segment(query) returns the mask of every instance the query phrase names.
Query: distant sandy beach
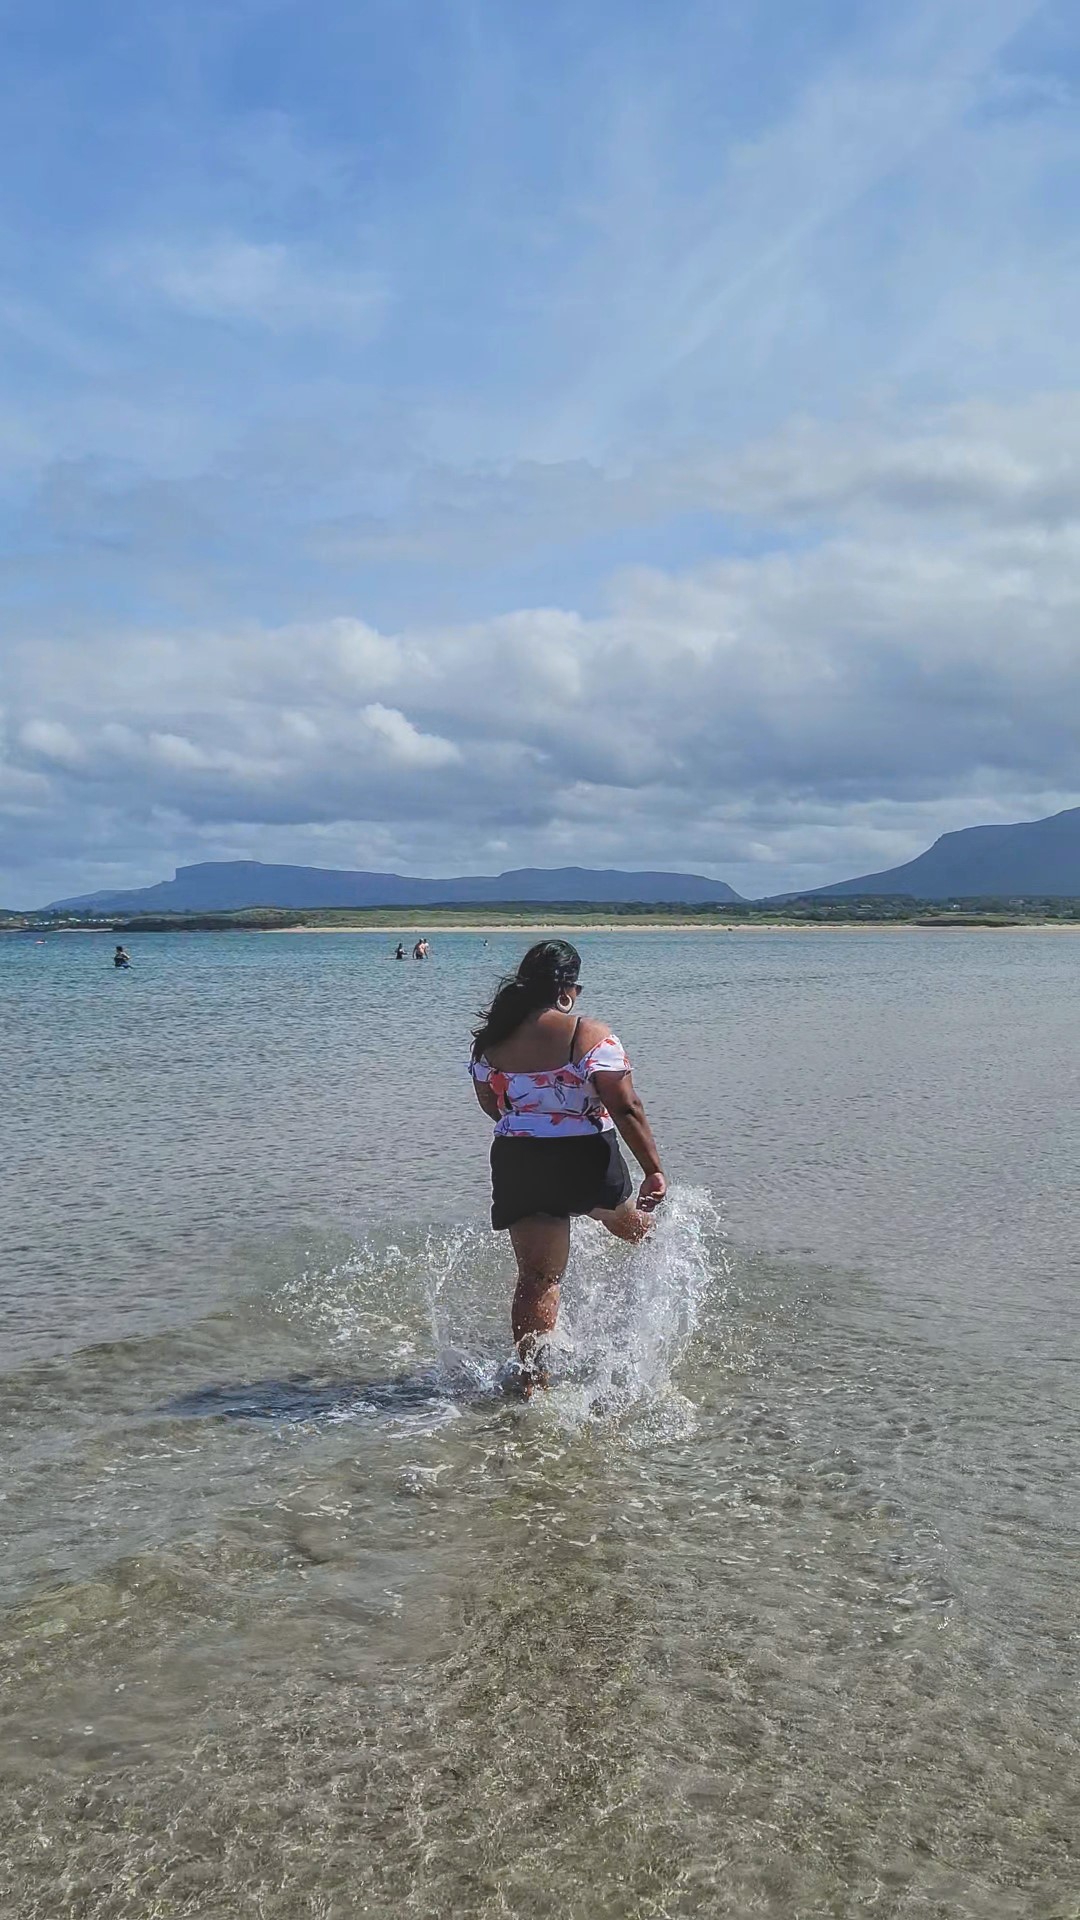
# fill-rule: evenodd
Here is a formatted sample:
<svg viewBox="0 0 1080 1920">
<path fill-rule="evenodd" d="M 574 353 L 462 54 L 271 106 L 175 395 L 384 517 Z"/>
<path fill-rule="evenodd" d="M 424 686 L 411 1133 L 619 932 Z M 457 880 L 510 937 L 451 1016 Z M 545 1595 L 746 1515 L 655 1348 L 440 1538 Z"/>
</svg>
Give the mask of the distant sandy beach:
<svg viewBox="0 0 1080 1920">
<path fill-rule="evenodd" d="M 905 922 L 742 922 L 722 923 L 612 922 L 532 921 L 524 923 L 453 924 L 431 923 L 431 939 L 451 934 L 564 933 L 588 934 L 673 933 L 753 933 L 757 932 L 838 933 L 881 933 L 953 931 L 983 932 L 1080 931 L 1080 922 L 1020 922 L 998 926 L 931 926 Z M 301 925 L 283 928 L 268 928 L 254 930 L 274 934 L 359 934 L 393 937 L 396 927 L 330 927 Z M 419 929 L 405 926 L 401 932 L 412 937 Z"/>
<path fill-rule="evenodd" d="M 428 923 L 431 939 L 456 934 L 581 934 L 690 933 L 731 934 L 776 933 L 886 933 L 954 931 L 985 933 L 1080 932 L 1080 921 L 1021 921 L 996 925 L 867 921 L 721 922 L 578 922 L 574 921 L 442 924 L 434 920 Z M 285 927 L 185 928 L 181 926 L 155 929 L 124 928 L 125 938 L 137 938 L 163 932 L 201 931 L 251 933 L 262 935 L 356 935 L 412 941 L 421 928 L 396 922 L 381 926 L 342 926 L 296 925 Z M 108 927 L 67 926 L 41 927 L 0 927 L 0 934 L 34 934 L 42 939 L 61 934 L 101 934 L 116 930 Z"/>
</svg>

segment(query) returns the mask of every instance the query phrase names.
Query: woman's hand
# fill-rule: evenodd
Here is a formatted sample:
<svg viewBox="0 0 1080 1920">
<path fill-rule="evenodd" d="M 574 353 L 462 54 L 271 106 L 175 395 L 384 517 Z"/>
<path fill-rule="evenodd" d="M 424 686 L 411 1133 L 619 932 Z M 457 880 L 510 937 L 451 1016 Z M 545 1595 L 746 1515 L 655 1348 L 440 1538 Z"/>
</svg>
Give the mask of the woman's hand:
<svg viewBox="0 0 1080 1920">
<path fill-rule="evenodd" d="M 666 1196 L 667 1182 L 663 1172 L 659 1170 L 647 1176 L 643 1181 L 639 1191 L 637 1205 L 641 1211 L 650 1212 L 656 1209 Z"/>
</svg>

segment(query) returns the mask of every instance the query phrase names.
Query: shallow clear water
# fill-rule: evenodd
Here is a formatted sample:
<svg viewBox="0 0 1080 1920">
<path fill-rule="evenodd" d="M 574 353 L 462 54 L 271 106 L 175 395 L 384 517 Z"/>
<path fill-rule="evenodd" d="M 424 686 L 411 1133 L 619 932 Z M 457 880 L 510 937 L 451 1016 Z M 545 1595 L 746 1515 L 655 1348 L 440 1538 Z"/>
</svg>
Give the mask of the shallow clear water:
<svg viewBox="0 0 1080 1920">
<path fill-rule="evenodd" d="M 443 935 L 428 966 L 396 965 L 381 937 L 146 936 L 129 974 L 113 975 L 106 938 L 74 935 L 0 943 L 2 1460 L 0 1908 L 24 1920 L 42 1916 L 620 1916 L 920 1916 L 1072 1920 L 1080 1909 L 1077 1570 L 1080 1398 L 1075 1212 L 1080 1076 L 1075 1039 L 1080 942 L 1063 934 L 582 935 L 585 994 L 629 1044 L 676 1190 L 651 1246 L 630 1252 L 586 1222 L 576 1229 L 556 1384 L 540 1405 L 512 1406 L 496 1390 L 508 1346 L 508 1249 L 484 1228 L 486 1131 L 463 1074 L 469 1018 L 521 937 Z"/>
</svg>

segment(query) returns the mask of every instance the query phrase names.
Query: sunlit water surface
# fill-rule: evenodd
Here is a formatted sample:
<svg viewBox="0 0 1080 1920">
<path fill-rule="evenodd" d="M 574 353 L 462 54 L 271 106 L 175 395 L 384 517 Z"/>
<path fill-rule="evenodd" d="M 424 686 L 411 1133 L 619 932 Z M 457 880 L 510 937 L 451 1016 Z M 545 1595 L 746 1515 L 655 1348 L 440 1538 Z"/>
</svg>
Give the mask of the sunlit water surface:
<svg viewBox="0 0 1080 1920">
<path fill-rule="evenodd" d="M 485 1230 L 486 1131 L 463 1074 L 469 1019 L 521 938 L 443 935 L 428 966 L 393 963 L 385 937 L 146 936 L 129 974 L 113 975 L 104 936 L 0 943 L 3 1162 L 0 1404 L 4 1723 L 0 1908 L 18 1918 L 459 1916 L 642 1920 L 682 1915 L 1073 1920 L 1080 1909 L 1077 1570 L 1080 1382 L 1077 1366 L 1080 937 L 903 933 L 582 936 L 586 1005 L 607 1015 L 630 1048 L 675 1186 L 651 1245 L 629 1252 L 584 1222 L 575 1237 L 553 1392 L 526 1409 L 500 1396 L 510 1285 L 506 1243 Z"/>
</svg>

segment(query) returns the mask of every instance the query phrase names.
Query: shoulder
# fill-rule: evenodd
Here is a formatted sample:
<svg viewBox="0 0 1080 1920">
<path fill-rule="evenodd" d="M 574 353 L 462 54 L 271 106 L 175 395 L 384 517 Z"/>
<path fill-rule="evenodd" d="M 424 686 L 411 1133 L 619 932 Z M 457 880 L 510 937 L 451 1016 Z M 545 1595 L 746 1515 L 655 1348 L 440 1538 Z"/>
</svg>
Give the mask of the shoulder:
<svg viewBox="0 0 1080 1920">
<path fill-rule="evenodd" d="M 580 1061 L 597 1047 L 613 1037 L 611 1025 L 603 1019 L 591 1018 L 582 1018 L 579 1024 L 574 1047 L 574 1056 L 576 1061 Z"/>
<path fill-rule="evenodd" d="M 591 1020 L 582 1022 L 574 1052 L 576 1065 L 587 1079 L 598 1073 L 624 1075 L 631 1072 L 630 1063 L 622 1044 L 606 1021 Z"/>
</svg>

